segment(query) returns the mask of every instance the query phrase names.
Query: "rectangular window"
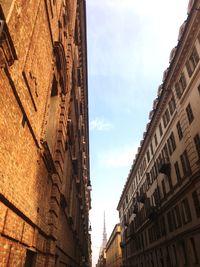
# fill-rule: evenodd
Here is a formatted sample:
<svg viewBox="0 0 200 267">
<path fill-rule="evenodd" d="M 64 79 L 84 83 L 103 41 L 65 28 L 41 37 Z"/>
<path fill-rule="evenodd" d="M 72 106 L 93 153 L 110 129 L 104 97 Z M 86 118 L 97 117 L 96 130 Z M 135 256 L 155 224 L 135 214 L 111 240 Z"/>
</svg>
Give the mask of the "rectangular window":
<svg viewBox="0 0 200 267">
<path fill-rule="evenodd" d="M 176 148 L 176 145 L 175 138 L 173 133 L 173 131 L 167 141 L 169 153 L 171 156 L 172 154 Z"/>
<path fill-rule="evenodd" d="M 159 127 L 160 138 L 163 134 L 162 125 L 160 122 Z"/>
<path fill-rule="evenodd" d="M 180 122 L 179 120 L 176 125 L 177 130 L 179 138 L 180 141 L 183 137 L 183 134 Z"/>
<path fill-rule="evenodd" d="M 185 198 L 181 203 L 181 210 L 182 220 L 184 224 L 185 224 L 189 223 L 192 219 L 189 205 L 187 198 Z"/>
<path fill-rule="evenodd" d="M 181 93 L 181 89 L 179 84 L 178 81 L 175 85 L 175 89 L 177 98 L 180 99 L 182 94 Z"/>
<path fill-rule="evenodd" d="M 165 129 L 170 120 L 169 110 L 167 108 L 163 116 L 163 122 Z"/>
<path fill-rule="evenodd" d="M 181 178 L 179 166 L 178 162 L 176 161 L 174 165 L 177 179 L 178 182 L 182 181 L 181 180 Z"/>
<path fill-rule="evenodd" d="M 181 89 L 181 93 L 182 95 L 186 87 L 187 83 L 186 84 L 186 79 L 184 73 L 182 73 L 180 77 L 179 82 Z"/>
<path fill-rule="evenodd" d="M 196 49 L 196 48 L 195 46 L 190 56 L 188 61 L 186 62 L 186 66 L 189 77 L 191 77 L 191 76 L 193 73 L 199 61 L 199 57 L 198 53 Z"/>
<path fill-rule="evenodd" d="M 180 157 L 183 170 L 184 176 L 187 176 L 191 174 L 191 168 L 187 153 L 186 149 Z"/>
<path fill-rule="evenodd" d="M 168 159 L 169 158 L 169 154 L 168 149 L 166 144 L 165 144 L 163 149 L 165 158 Z"/>
<path fill-rule="evenodd" d="M 27 248 L 25 261 L 24 266 L 25 267 L 31 267 L 35 266 L 36 262 L 36 258 L 37 254 L 35 252 L 28 249 Z"/>
<path fill-rule="evenodd" d="M 197 250 L 196 249 L 195 241 L 193 237 L 191 238 L 190 239 L 192 249 L 193 259 L 193 264 L 198 264 L 199 263 Z"/>
<path fill-rule="evenodd" d="M 178 82 L 175 84 L 175 88 L 176 94 L 178 99 L 180 99 L 186 87 L 187 83 L 186 84 L 186 79 L 184 73 L 182 73 L 180 77 Z"/>
<path fill-rule="evenodd" d="M 150 154 L 148 149 L 147 151 L 147 160 L 149 163 L 150 159 Z"/>
<path fill-rule="evenodd" d="M 187 107 L 186 106 L 186 111 L 189 123 L 191 124 L 194 118 L 194 117 L 191 106 L 189 103 Z"/>
<path fill-rule="evenodd" d="M 180 213 L 179 208 L 178 206 L 175 206 L 173 210 L 175 223 L 175 228 L 178 228 L 182 226 L 181 217 Z"/>
<path fill-rule="evenodd" d="M 192 195 L 193 201 L 195 208 L 196 214 L 199 219 L 200 216 L 200 205 L 199 196 L 197 192 L 198 191 L 193 191 Z"/>
<path fill-rule="evenodd" d="M 187 265 L 187 253 L 184 240 L 182 240 L 181 242 L 180 240 L 180 245 L 182 252 L 182 258 L 184 266 Z"/>
<path fill-rule="evenodd" d="M 151 152 L 152 157 L 153 155 L 153 146 L 151 142 L 150 146 Z"/>
<path fill-rule="evenodd" d="M 173 243 L 172 248 L 172 260 L 173 258 L 172 263 L 173 261 L 172 266 L 177 266 L 177 258 L 176 247 Z"/>
<path fill-rule="evenodd" d="M 155 142 L 155 146 L 157 146 L 158 142 L 157 139 L 157 135 L 155 133 L 154 138 Z"/>
<path fill-rule="evenodd" d="M 173 220 L 171 215 L 171 211 L 167 213 L 167 218 L 169 231 L 172 232 L 174 229 Z"/>
<path fill-rule="evenodd" d="M 166 227 L 165 218 L 163 215 L 160 220 L 160 228 L 161 236 L 167 235 L 166 234 Z"/>
<path fill-rule="evenodd" d="M 163 195 L 165 198 L 166 195 L 166 191 L 165 182 L 166 181 L 162 180 L 162 187 Z"/>
<path fill-rule="evenodd" d="M 199 134 L 196 134 L 194 138 L 194 143 L 195 141 L 196 150 L 198 155 L 199 161 L 200 159 L 200 139 Z"/>
<path fill-rule="evenodd" d="M 176 105 L 174 96 L 172 96 L 171 100 L 169 102 L 169 110 L 171 115 L 173 115 L 174 112 L 176 108 Z"/>
</svg>

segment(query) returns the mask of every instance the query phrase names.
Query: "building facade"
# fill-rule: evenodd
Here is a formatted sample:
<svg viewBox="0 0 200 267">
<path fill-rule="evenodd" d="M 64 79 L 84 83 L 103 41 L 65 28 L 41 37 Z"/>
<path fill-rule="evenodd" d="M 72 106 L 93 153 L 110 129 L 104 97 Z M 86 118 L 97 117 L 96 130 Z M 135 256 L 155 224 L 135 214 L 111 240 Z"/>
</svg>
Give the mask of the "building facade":
<svg viewBox="0 0 200 267">
<path fill-rule="evenodd" d="M 116 224 L 107 243 L 106 248 L 106 266 L 109 267 L 121 267 L 122 263 L 122 259 L 121 246 L 120 247 L 121 241 L 121 233 L 120 224 Z"/>
<path fill-rule="evenodd" d="M 122 234 L 122 240 L 121 244 L 123 257 L 123 266 L 139 267 L 200 266 L 199 244 L 200 240 L 200 125 L 199 121 L 200 111 L 200 0 L 188 2 L 188 15 L 186 20 L 180 28 L 177 45 L 171 52 L 169 66 L 163 75 L 163 80 L 158 89 L 157 96 L 153 104 L 153 108 L 149 115 L 149 120 L 137 153 L 119 201 L 118 208 Z"/>
<path fill-rule="evenodd" d="M 0 101 L 1 105 L 0 116 L 0 240 L 0 266 L 18 267 L 23 266 L 74 266 L 91 266 L 91 243 L 88 231 L 88 217 L 91 206 L 90 193 L 89 154 L 88 109 L 87 74 L 86 10 L 85 0 L 52 0 L 46 1 L 0 0 Z"/>
</svg>

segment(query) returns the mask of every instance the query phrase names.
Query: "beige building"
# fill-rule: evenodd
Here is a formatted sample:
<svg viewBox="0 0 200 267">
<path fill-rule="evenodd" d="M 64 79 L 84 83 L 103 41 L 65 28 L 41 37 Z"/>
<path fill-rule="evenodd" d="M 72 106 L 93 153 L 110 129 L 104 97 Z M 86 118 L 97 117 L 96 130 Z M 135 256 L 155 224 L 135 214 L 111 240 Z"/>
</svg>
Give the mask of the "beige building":
<svg viewBox="0 0 200 267">
<path fill-rule="evenodd" d="M 121 241 L 121 231 L 120 224 L 116 224 L 107 243 L 106 248 L 106 267 L 120 267 L 122 263 L 122 259 L 121 246 L 120 247 Z"/>
<path fill-rule="evenodd" d="M 91 206 L 90 193 L 89 152 L 87 66 L 86 18 L 86 5 L 85 0 L 29 0 L 0 0 L 0 152 L 0 266 L 19 267 L 44 267 L 65 266 L 70 267 L 91 266 L 91 243 L 88 231 L 88 217 Z"/>
<path fill-rule="evenodd" d="M 123 256 L 123 266 L 139 267 L 200 266 L 200 252 L 199 248 L 200 238 L 200 119 L 200 4 L 200 0 L 195 1 L 189 1 L 188 8 L 188 17 L 180 28 L 177 45 L 171 52 L 169 66 L 163 75 L 163 80 L 158 89 L 157 96 L 153 104 L 153 108 L 149 115 L 149 119 L 129 175 L 121 196 L 118 206 L 122 235 L 122 240 L 121 244 Z"/>
</svg>

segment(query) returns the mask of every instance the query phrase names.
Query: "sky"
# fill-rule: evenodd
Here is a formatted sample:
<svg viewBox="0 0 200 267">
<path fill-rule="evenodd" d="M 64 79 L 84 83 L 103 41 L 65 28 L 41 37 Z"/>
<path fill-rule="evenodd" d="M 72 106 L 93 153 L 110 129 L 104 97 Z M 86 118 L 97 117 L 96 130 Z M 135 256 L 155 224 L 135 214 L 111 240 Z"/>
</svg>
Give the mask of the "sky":
<svg viewBox="0 0 200 267">
<path fill-rule="evenodd" d="M 129 174 L 133 161 L 149 119 L 149 113 L 152 108 L 153 101 L 156 97 L 158 88 L 162 81 L 164 71 L 169 65 L 169 58 L 172 48 L 176 46 L 180 27 L 187 17 L 187 10 L 188 0 L 86 0 L 87 12 L 87 34 L 88 68 L 89 112 L 90 144 L 90 175 L 92 186 L 91 196 L 92 200 L 92 208 L 90 212 L 93 263 L 93 267 L 97 262 L 102 241 L 103 227 L 103 215 L 105 210 L 107 237 L 109 238 L 115 225 L 119 220 L 117 206 L 125 183 Z"/>
</svg>

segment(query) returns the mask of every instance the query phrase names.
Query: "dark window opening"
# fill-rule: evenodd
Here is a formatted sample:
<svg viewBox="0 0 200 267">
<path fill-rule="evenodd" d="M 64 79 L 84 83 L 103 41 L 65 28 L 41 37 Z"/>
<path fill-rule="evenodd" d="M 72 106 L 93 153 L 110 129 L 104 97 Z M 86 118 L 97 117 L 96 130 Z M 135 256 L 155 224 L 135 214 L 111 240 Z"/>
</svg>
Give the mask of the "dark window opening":
<svg viewBox="0 0 200 267">
<path fill-rule="evenodd" d="M 160 122 L 159 127 L 160 137 L 163 135 L 162 124 Z"/>
<path fill-rule="evenodd" d="M 191 106 L 189 103 L 187 107 L 186 106 L 186 111 L 189 123 L 191 124 L 194 118 L 194 117 Z"/>
<path fill-rule="evenodd" d="M 176 125 L 177 130 L 179 138 L 180 141 L 183 137 L 183 134 L 180 122 L 178 121 Z"/>
<path fill-rule="evenodd" d="M 194 142 L 195 142 L 196 149 L 198 156 L 199 160 L 200 158 L 200 139 L 199 134 L 196 134 L 194 138 Z"/>
<path fill-rule="evenodd" d="M 36 253 L 30 250 L 27 250 L 26 253 L 26 257 L 24 267 L 33 267 L 35 266 L 36 258 Z"/>
<path fill-rule="evenodd" d="M 176 163 L 174 165 L 176 174 L 177 180 L 179 183 L 181 180 L 181 176 L 178 162 L 174 162 Z"/>
<path fill-rule="evenodd" d="M 182 220 L 184 224 L 185 224 L 189 223 L 192 219 L 190 209 L 190 207 L 187 199 L 184 199 L 181 203 L 181 210 Z"/>
<path fill-rule="evenodd" d="M 199 61 L 199 57 L 198 53 L 196 49 L 196 48 L 195 46 L 190 56 L 188 61 L 186 62 L 186 66 L 189 77 L 191 77 Z"/>
<path fill-rule="evenodd" d="M 197 192 L 198 191 L 193 191 L 192 195 L 193 201 L 195 207 L 196 215 L 199 219 L 200 216 L 200 205 L 199 196 Z"/>
<path fill-rule="evenodd" d="M 197 250 L 196 249 L 195 241 L 193 237 L 191 238 L 190 239 L 191 244 L 193 255 L 193 262 L 194 264 L 198 264 L 199 263 Z"/>
<path fill-rule="evenodd" d="M 187 153 L 186 149 L 180 157 L 183 170 L 183 171 L 185 177 L 191 174 L 191 168 Z"/>
</svg>

